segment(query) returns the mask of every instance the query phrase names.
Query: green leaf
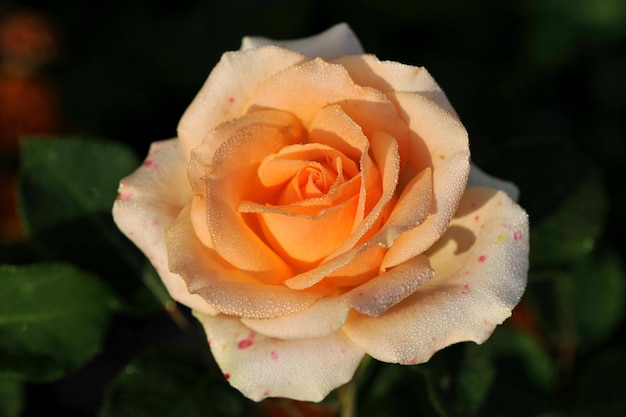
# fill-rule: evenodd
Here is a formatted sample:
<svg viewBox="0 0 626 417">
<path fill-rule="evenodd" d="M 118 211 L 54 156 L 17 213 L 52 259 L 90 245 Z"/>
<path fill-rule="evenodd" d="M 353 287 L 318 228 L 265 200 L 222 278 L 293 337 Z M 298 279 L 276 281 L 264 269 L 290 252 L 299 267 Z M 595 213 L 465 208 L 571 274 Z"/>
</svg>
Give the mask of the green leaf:
<svg viewBox="0 0 626 417">
<path fill-rule="evenodd" d="M 16 377 L 0 374 L 0 417 L 17 417 L 19 414 L 23 405 L 24 388 L 22 382 Z"/>
<path fill-rule="evenodd" d="M 93 139 L 75 139 L 27 139 L 22 142 L 21 176 L 24 208 L 29 232 L 35 233 L 92 213 L 111 210 L 121 176 L 127 175 L 140 164 L 129 149 L 117 143 L 100 141 Z M 39 204 L 50 204 L 42 208 Z"/>
<path fill-rule="evenodd" d="M 111 211 L 120 180 L 136 169 L 139 163 L 129 148 L 117 143 L 100 141 L 93 139 L 26 139 L 23 143 L 20 178 L 20 189 L 22 210 L 31 239 L 45 259 L 66 261 L 97 273 L 102 277 L 125 302 L 125 306 L 129 312 L 139 312 L 152 311 L 159 307 L 142 282 L 147 261 L 140 251 L 124 237 L 113 223 Z"/>
<path fill-rule="evenodd" d="M 530 256 L 532 264 L 536 266 L 544 266 L 561 265 L 579 261 L 583 257 L 590 254 L 594 248 L 606 220 L 608 209 L 608 200 L 606 191 L 599 177 L 592 177 L 584 182 L 554 211 L 531 229 Z"/>
<path fill-rule="evenodd" d="M 92 275 L 68 265 L 58 264 L 44 264 L 22 267 L 0 266 L 0 373 L 38 380 L 49 380 L 57 378 L 79 368 L 96 355 L 101 349 L 110 315 L 116 306 L 116 301 L 107 287 Z"/>
<path fill-rule="evenodd" d="M 222 376 L 210 371 L 199 359 L 186 352 L 169 348 L 158 348 L 150 351 L 129 365 L 119 374 L 110 387 L 100 412 L 99 417 L 172 417 L 179 416 L 189 417 L 222 416 L 226 417 L 248 415 L 249 401 L 227 384 Z"/>
<path fill-rule="evenodd" d="M 606 254 L 601 256 L 591 257 L 580 263 L 569 273 L 560 275 L 556 281 L 556 286 L 562 311 L 562 322 L 567 323 L 573 323 L 576 339 L 580 347 L 588 347 L 604 340 L 616 329 L 620 322 L 624 312 L 625 286 L 623 269 L 620 260 L 616 254 Z"/>
<path fill-rule="evenodd" d="M 570 349 L 585 349 L 596 346 L 608 338 L 618 327 L 624 315 L 624 303 L 626 299 L 626 287 L 624 270 L 620 256 L 610 252 L 586 257 L 567 268 L 556 270 L 545 270 L 535 274 L 536 279 L 529 287 L 528 293 L 533 302 L 543 326 L 555 346 L 562 346 L 567 343 Z"/>
</svg>

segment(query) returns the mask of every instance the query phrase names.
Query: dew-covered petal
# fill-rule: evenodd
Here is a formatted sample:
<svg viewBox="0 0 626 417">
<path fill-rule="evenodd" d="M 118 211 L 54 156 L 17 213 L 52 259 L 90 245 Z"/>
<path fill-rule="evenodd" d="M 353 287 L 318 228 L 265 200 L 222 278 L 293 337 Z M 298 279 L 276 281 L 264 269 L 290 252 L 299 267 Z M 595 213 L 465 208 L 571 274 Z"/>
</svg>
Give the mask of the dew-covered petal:
<svg viewBox="0 0 626 417">
<path fill-rule="evenodd" d="M 259 401 L 267 397 L 284 397 L 304 401 L 321 401 L 332 390 L 350 381 L 363 355 L 363 351 L 352 343 L 340 330 L 326 337 L 310 339 L 284 340 L 267 337 L 250 330 L 237 318 L 223 315 L 211 316 L 194 313 L 203 325 L 214 356 L 220 368 L 231 385 L 238 389 L 247 397 L 255 401 Z"/>
<path fill-rule="evenodd" d="M 165 238 L 165 228 L 174 221 L 191 197 L 191 191 L 186 176 L 186 161 L 177 139 L 171 139 L 166 141 L 154 142 L 144 163 L 132 174 L 120 182 L 118 193 L 113 209 L 113 218 L 118 227 L 149 259 L 161 278 L 172 298 L 185 305 L 208 314 L 213 314 L 217 312 L 199 296 L 188 292 L 185 283 L 179 275 L 170 272 L 168 268 Z"/>
<path fill-rule="evenodd" d="M 361 172 L 358 208 L 353 219 L 352 228 L 353 233 L 361 225 L 366 213 L 370 211 L 379 199 L 382 193 L 382 188 L 380 184 L 380 171 L 369 155 L 370 143 L 360 126 L 348 116 L 340 105 L 332 105 L 321 109 L 315 117 L 311 124 L 309 137 L 311 141 L 326 145 L 338 150 L 354 161 L 358 161 Z"/>
<path fill-rule="evenodd" d="M 261 238 L 262 232 L 246 221 L 243 214 L 236 209 L 242 201 L 251 201 L 262 202 L 269 192 L 260 182 L 257 173 L 259 165 L 268 154 L 274 153 L 286 146 L 297 143 L 302 139 L 297 120 L 291 116 L 291 122 L 274 123 L 269 117 L 266 123 L 258 123 L 244 126 L 233 132 L 230 126 L 239 123 L 240 119 L 223 125 L 210 133 L 221 144 L 214 153 L 205 152 L 204 143 L 193 151 L 190 167 L 191 183 L 201 181 L 204 185 L 204 190 L 206 209 L 206 221 L 212 241 L 212 246 L 219 255 L 234 266 L 272 284 L 292 275 L 291 269 Z M 198 205 L 194 205 L 194 213 Z"/>
<path fill-rule="evenodd" d="M 286 286 L 296 289 L 303 289 L 311 287 L 327 277 L 332 277 L 336 273 L 343 270 L 349 269 L 350 264 L 358 260 L 361 252 L 372 250 L 376 248 L 384 249 L 392 247 L 401 234 L 407 230 L 411 230 L 424 221 L 431 205 L 432 199 L 432 178 L 430 169 L 426 169 L 407 184 L 406 188 L 398 200 L 393 211 L 380 229 L 371 238 L 342 254 L 325 261 L 316 268 L 297 275 L 285 281 Z M 381 271 L 386 270 L 381 267 Z"/>
<path fill-rule="evenodd" d="M 287 339 L 317 338 L 329 335 L 336 331 L 344 324 L 350 308 L 370 316 L 377 316 L 409 296 L 430 279 L 432 272 L 428 260 L 425 256 L 419 256 L 396 267 L 341 295 L 322 298 L 310 307 L 301 312 L 270 319 L 241 319 L 244 324 L 255 331 L 274 338 Z"/>
<path fill-rule="evenodd" d="M 388 252 L 383 262 L 384 267 L 396 265 L 421 253 L 438 240 L 447 227 L 456 210 L 459 201 L 465 189 L 470 166 L 468 137 L 465 129 L 458 119 L 436 103 L 421 95 L 409 93 L 395 93 L 395 100 L 402 109 L 413 134 L 411 138 L 411 153 L 410 164 L 419 172 L 428 166 L 432 167 L 433 187 L 434 199 L 430 214 L 424 222 L 413 230 L 403 233 Z"/>
<path fill-rule="evenodd" d="M 359 240 L 369 232 L 380 219 L 382 213 L 386 206 L 393 199 L 399 179 L 400 163 L 400 157 L 398 153 L 398 146 L 393 137 L 383 132 L 379 132 L 371 138 L 370 142 L 373 159 L 381 174 L 382 195 L 375 201 L 373 207 L 367 211 L 363 221 L 360 222 L 350 237 L 329 256 L 331 259 L 347 251 L 356 245 Z M 367 196 L 369 190 L 365 188 L 365 195 Z"/>
<path fill-rule="evenodd" d="M 314 216 L 290 212 L 278 207 L 265 206 L 256 204 L 250 204 L 240 205 L 239 211 L 256 214 L 259 220 L 266 239 L 272 248 L 284 259 L 301 270 L 310 269 L 340 245 L 350 233 L 352 222 L 357 207 L 358 199 L 355 197 L 344 202 L 322 210 Z"/>
<path fill-rule="evenodd" d="M 372 87 L 384 92 L 392 91 L 401 92 L 418 93 L 427 97 L 438 104 L 447 111 L 456 116 L 456 113 L 446 96 L 434 79 L 424 67 L 417 67 L 392 61 L 381 61 L 373 55 L 350 55 L 331 61 L 345 67 L 354 81 L 360 85 Z"/>
<path fill-rule="evenodd" d="M 412 294 L 432 277 L 433 271 L 426 256 L 419 255 L 391 269 L 350 291 L 343 296 L 348 299 L 351 307 L 358 312 L 373 317 L 377 317 Z"/>
<path fill-rule="evenodd" d="M 354 342 L 375 358 L 387 362 L 410 364 L 425 362 L 438 350 L 450 344 L 465 341 L 481 343 L 488 338 L 496 326 L 505 320 L 519 300 L 525 288 L 528 265 L 528 222 L 526 213 L 502 192 L 486 188 L 471 188 L 465 193 L 456 216 L 442 238 L 427 254 L 435 274 L 433 278 L 408 298 L 377 318 L 373 318 L 354 313 L 350 315 L 343 329 Z"/>
<path fill-rule="evenodd" d="M 296 140 L 303 135 L 302 127 L 292 114 L 287 112 L 268 109 L 251 113 L 220 125 L 208 133 L 200 145 L 194 149 L 190 156 L 188 178 L 192 188 L 193 196 L 191 207 L 191 217 L 194 228 L 198 237 L 206 247 L 213 248 L 213 241 L 209 228 L 207 213 L 208 203 L 207 197 L 209 192 L 206 182 L 206 178 L 213 164 L 213 160 L 221 146 L 238 135 L 243 131 L 254 126 L 271 126 L 276 127 L 280 130 L 288 130 L 290 135 L 283 135 Z M 239 192 L 252 189 L 249 187 L 242 187 Z M 233 165 L 238 168 L 239 163 Z"/>
<path fill-rule="evenodd" d="M 277 73 L 258 86 L 257 90 L 251 95 L 245 109 L 270 108 L 293 112 L 307 130 L 317 113 L 323 108 L 329 105 L 348 102 L 367 103 L 380 103 L 393 108 L 386 96 L 382 93 L 374 89 L 356 85 L 342 66 L 329 63 L 319 58 L 317 58 L 297 65 L 293 65 Z"/>
<path fill-rule="evenodd" d="M 257 332 L 269 337 L 284 339 L 307 339 L 327 336 L 337 331 L 345 322 L 350 307 L 348 298 L 338 296 L 333 297 L 325 297 L 315 302 L 312 306 L 300 312 L 269 319 L 255 319 L 245 318 L 241 320 L 244 325 Z"/>
<path fill-rule="evenodd" d="M 262 83 L 276 73 L 292 65 L 309 60 L 306 56 L 290 50 L 272 46 L 268 46 L 244 51 L 228 52 L 224 54 L 219 62 L 214 68 L 201 89 L 183 115 L 178 126 L 178 135 L 186 156 L 189 157 L 190 151 L 200 144 L 208 132 L 220 124 L 241 116 L 250 96 L 258 87 Z"/>
<path fill-rule="evenodd" d="M 186 208 L 179 217 L 167 230 L 167 249 L 169 257 L 168 261 L 172 272 L 180 275 L 185 280 L 189 292 L 200 295 L 208 303 L 216 309 L 223 313 L 242 317 L 271 318 L 304 310 L 324 295 L 320 292 L 313 290 L 295 291 L 280 285 L 266 284 L 227 263 L 213 250 L 205 247 L 196 237 L 189 218 L 189 213 Z M 267 276 L 265 280 L 270 282 L 274 280 L 272 276 Z"/>
<path fill-rule="evenodd" d="M 514 201 L 518 201 L 519 197 L 519 188 L 512 182 L 494 177 L 486 173 L 475 164 L 471 164 L 467 187 L 472 187 L 481 186 L 498 189 L 504 191 Z"/>
<path fill-rule="evenodd" d="M 247 36 L 242 39 L 241 50 L 249 49 L 267 45 L 273 45 L 282 47 L 299 52 L 311 57 L 320 57 L 326 60 L 332 59 L 346 55 L 363 53 L 363 50 L 357 37 L 346 23 L 340 23 L 317 35 L 300 39 L 290 40 L 274 40 L 263 37 Z"/>
</svg>

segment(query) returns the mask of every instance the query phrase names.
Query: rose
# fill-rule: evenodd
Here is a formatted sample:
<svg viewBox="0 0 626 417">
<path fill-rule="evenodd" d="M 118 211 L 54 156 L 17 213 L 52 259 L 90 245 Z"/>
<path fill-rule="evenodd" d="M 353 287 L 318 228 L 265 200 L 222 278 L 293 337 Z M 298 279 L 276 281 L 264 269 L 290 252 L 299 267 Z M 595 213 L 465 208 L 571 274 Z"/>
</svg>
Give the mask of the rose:
<svg viewBox="0 0 626 417">
<path fill-rule="evenodd" d="M 121 183 L 113 215 L 120 229 L 149 257 L 174 299 L 192 308 L 204 327 L 215 358 L 230 383 L 255 401 L 272 395 L 316 402 L 351 378 L 365 352 L 380 361 L 413 364 L 427 361 L 434 352 L 452 343 L 468 340 L 482 343 L 517 303 L 525 287 L 528 258 L 528 224 L 526 214 L 503 190 L 516 194 L 514 186 L 490 177 L 470 165 L 467 134 L 446 97 L 425 69 L 379 60 L 363 53 L 359 42 L 344 23 L 316 37 L 273 45 L 264 38 L 244 38 L 241 51 L 225 53 L 180 121 L 177 139 L 153 143 L 144 165 Z"/>
</svg>

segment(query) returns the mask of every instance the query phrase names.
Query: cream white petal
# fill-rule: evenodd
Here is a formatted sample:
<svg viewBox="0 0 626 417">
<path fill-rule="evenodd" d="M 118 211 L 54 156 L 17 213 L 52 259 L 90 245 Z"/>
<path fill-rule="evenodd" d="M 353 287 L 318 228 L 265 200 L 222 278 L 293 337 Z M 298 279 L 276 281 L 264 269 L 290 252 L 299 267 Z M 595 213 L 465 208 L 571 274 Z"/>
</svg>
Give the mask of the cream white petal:
<svg viewBox="0 0 626 417">
<path fill-rule="evenodd" d="M 272 45 L 284 47 L 291 50 L 299 52 L 311 57 L 318 57 L 328 60 L 346 55 L 363 53 L 363 49 L 357 37 L 346 23 L 340 23 L 319 34 L 313 36 L 300 39 L 290 40 L 276 40 L 263 37 L 247 36 L 242 39 L 241 50 L 245 50 L 267 45 Z"/>
<path fill-rule="evenodd" d="M 267 397 L 284 397 L 297 400 L 319 402 L 332 390 L 350 381 L 363 356 L 363 351 L 352 343 L 340 330 L 328 336 L 312 339 L 283 340 L 267 337 L 250 330 L 236 317 L 222 315 L 212 316 L 194 313 L 204 327 L 210 347 L 217 362 L 228 381 L 248 398 L 259 401 Z"/>
<path fill-rule="evenodd" d="M 208 133 L 219 125 L 242 115 L 247 102 L 251 94 L 266 80 L 278 72 L 295 64 L 309 60 L 306 56 L 283 48 L 269 46 L 245 51 L 228 52 L 223 55 L 194 99 L 183 115 L 178 126 L 178 135 L 187 159 L 192 149 L 199 145 Z"/>
<path fill-rule="evenodd" d="M 481 343 L 489 337 L 496 325 L 501 323 L 508 317 L 524 291 L 528 266 L 528 221 L 526 213 L 502 192 L 490 188 L 469 188 L 463 198 L 456 216 L 440 241 L 427 252 L 435 276 L 428 283 L 417 290 L 414 294 L 379 317 L 371 317 L 352 313 L 343 328 L 347 335 L 370 355 L 381 361 L 408 364 L 425 362 L 437 351 L 450 344 L 465 341 Z"/>
<path fill-rule="evenodd" d="M 338 330 L 345 322 L 351 309 L 373 317 L 381 315 L 387 310 L 407 298 L 431 278 L 432 272 L 428 260 L 425 256 L 418 256 L 390 270 L 339 296 L 322 298 L 305 310 L 297 313 L 269 319 L 258 319 L 242 318 L 243 324 L 257 332 L 267 336 L 283 339 L 303 339 L 323 337 L 330 335 Z"/>
<path fill-rule="evenodd" d="M 443 91 L 425 68 L 408 65 L 392 61 L 381 61 L 373 55 L 353 55 L 339 58 L 333 61 L 345 67 L 354 81 L 359 85 L 372 87 L 384 92 L 392 91 L 401 92 L 418 93 L 434 101 L 447 111 L 456 116 L 456 113 Z"/>
<path fill-rule="evenodd" d="M 514 201 L 518 201 L 519 197 L 519 188 L 512 182 L 494 177 L 486 173 L 475 164 L 471 164 L 467 187 L 483 186 L 498 189 L 504 191 Z"/>
<path fill-rule="evenodd" d="M 144 163 L 132 174 L 120 182 L 119 194 L 113 208 L 113 218 L 119 229 L 148 257 L 163 281 L 171 296 L 177 301 L 191 308 L 210 314 L 218 312 L 199 296 L 188 292 L 184 281 L 180 276 L 169 271 L 165 238 L 165 229 L 175 220 L 182 209 L 191 198 L 191 189 L 187 179 L 187 167 L 185 158 L 177 138 L 165 141 L 154 142 Z"/>
</svg>

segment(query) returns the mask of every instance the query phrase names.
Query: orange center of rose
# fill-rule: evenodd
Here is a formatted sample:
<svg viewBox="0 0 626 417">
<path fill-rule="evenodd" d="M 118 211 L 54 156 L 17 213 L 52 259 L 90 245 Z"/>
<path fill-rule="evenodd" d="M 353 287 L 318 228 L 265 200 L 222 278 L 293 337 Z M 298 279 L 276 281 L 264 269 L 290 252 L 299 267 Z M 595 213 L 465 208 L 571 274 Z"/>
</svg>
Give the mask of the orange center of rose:
<svg viewBox="0 0 626 417">
<path fill-rule="evenodd" d="M 340 245 L 351 232 L 357 207 L 361 175 L 356 163 L 342 153 L 328 146 L 317 143 L 306 143 L 287 146 L 266 157 L 259 166 L 258 176 L 262 184 L 270 189 L 278 189 L 277 198 L 264 204 L 247 203 L 240 206 L 241 211 L 254 214 L 261 227 L 263 240 L 285 259 L 298 269 L 307 269 L 318 263 Z"/>
</svg>

